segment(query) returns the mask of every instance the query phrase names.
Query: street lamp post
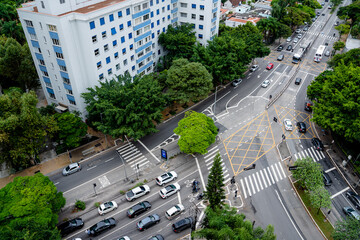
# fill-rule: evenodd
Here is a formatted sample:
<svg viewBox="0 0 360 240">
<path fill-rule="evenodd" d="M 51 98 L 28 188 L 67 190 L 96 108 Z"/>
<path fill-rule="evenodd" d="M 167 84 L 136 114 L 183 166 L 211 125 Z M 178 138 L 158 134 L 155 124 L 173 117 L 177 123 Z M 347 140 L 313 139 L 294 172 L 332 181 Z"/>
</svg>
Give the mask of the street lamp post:
<svg viewBox="0 0 360 240">
<path fill-rule="evenodd" d="M 223 87 L 221 84 L 220 86 L 216 86 L 215 96 L 214 109 L 214 117 L 215 115 L 216 108 L 217 96 L 217 91 L 218 87 Z"/>
<path fill-rule="evenodd" d="M 105 133 L 106 149 L 107 148 L 108 148 L 107 134 Z M 101 121 L 103 125 L 103 122 L 102 113 L 100 113 Z"/>
<path fill-rule="evenodd" d="M 122 157 L 118 151 L 115 151 L 118 153 L 119 157 L 121 160 L 124 166 L 125 180 L 128 181 L 129 180 L 127 176 L 126 168 L 124 159 Z"/>
</svg>

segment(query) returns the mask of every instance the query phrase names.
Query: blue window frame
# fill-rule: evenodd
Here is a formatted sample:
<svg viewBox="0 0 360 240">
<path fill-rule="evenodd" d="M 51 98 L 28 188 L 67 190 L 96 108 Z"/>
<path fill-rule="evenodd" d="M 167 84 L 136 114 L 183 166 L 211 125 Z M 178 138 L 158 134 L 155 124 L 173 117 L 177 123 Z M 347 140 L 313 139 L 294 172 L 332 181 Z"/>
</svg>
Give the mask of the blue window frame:
<svg viewBox="0 0 360 240">
<path fill-rule="evenodd" d="M 165 17 L 163 17 L 162 19 L 163 23 L 165 21 Z"/>
<path fill-rule="evenodd" d="M 101 67 L 101 61 L 99 61 L 98 63 L 97 61 L 97 66 L 98 68 Z"/>
<path fill-rule="evenodd" d="M 118 18 L 121 18 L 122 16 L 122 11 L 119 11 L 118 14 Z"/>
<path fill-rule="evenodd" d="M 117 44 L 117 40 L 114 40 L 113 43 L 114 48 Z"/>
<path fill-rule="evenodd" d="M 168 19 L 170 19 L 170 15 L 168 15 Z"/>
<path fill-rule="evenodd" d="M 126 48 L 123 48 L 122 51 L 123 54 L 126 54 Z"/>
<path fill-rule="evenodd" d="M 129 28 L 131 25 L 131 21 L 128 21 L 127 24 Z"/>
<path fill-rule="evenodd" d="M 159 0 L 156 0 L 156 4 L 159 4 Z"/>
<path fill-rule="evenodd" d="M 131 61 L 134 61 L 134 55 L 131 56 Z"/>
<path fill-rule="evenodd" d="M 114 35 L 116 34 L 116 30 L 115 27 L 113 28 L 111 28 L 111 34 Z"/>
<path fill-rule="evenodd" d="M 152 34 L 152 39 L 156 38 L 155 37 L 155 34 L 153 32 Z"/>
<path fill-rule="evenodd" d="M 153 11 L 152 10 L 150 14 L 151 18 L 154 17 Z"/>
<path fill-rule="evenodd" d="M 104 25 L 105 24 L 105 20 L 103 16 L 101 19 L 100 17 L 100 25 Z"/>
<path fill-rule="evenodd" d="M 106 62 L 108 65 L 111 61 L 110 62 L 110 57 L 108 57 L 106 58 Z"/>
<path fill-rule="evenodd" d="M 162 7 L 162 12 L 165 12 L 165 7 Z"/>
<path fill-rule="evenodd" d="M 100 80 L 104 78 L 103 74 L 100 74 L 99 77 Z"/>
<path fill-rule="evenodd" d="M 130 15 L 130 8 L 127 8 L 126 10 L 126 14 L 129 15 Z"/>
<path fill-rule="evenodd" d="M 103 31 L 102 33 L 102 37 L 105 38 L 106 38 L 106 31 Z"/>
<path fill-rule="evenodd" d="M 163 27 L 163 32 L 165 32 L 165 27 Z"/>
<path fill-rule="evenodd" d="M 94 29 L 95 27 L 95 22 L 93 21 L 89 23 L 90 27 L 90 29 Z"/>
<path fill-rule="evenodd" d="M 199 29 L 203 29 L 203 25 L 199 25 Z"/>
<path fill-rule="evenodd" d="M 196 9 L 196 4 L 192 4 L 192 8 L 195 9 Z"/>
<path fill-rule="evenodd" d="M 123 30 L 124 29 L 123 24 L 120 24 L 119 27 L 120 30 Z"/>
<path fill-rule="evenodd" d="M 203 35 L 202 34 L 197 35 L 200 36 L 198 37 L 202 39 L 203 37 Z"/>
<path fill-rule="evenodd" d="M 158 30 L 157 32 L 158 36 L 160 34 L 160 30 Z"/>
<path fill-rule="evenodd" d="M 114 17 L 113 14 L 110 14 L 109 17 L 110 22 L 114 21 Z"/>
<path fill-rule="evenodd" d="M 135 71 L 135 66 L 132 66 L 132 71 Z"/>
<path fill-rule="evenodd" d="M 157 20 L 157 25 L 160 25 L 160 20 Z"/>
<path fill-rule="evenodd" d="M 151 28 L 154 28 L 154 23 L 152 21 L 151 25 Z"/>
<path fill-rule="evenodd" d="M 170 10 L 170 5 L 167 5 L 167 10 Z"/>
<path fill-rule="evenodd" d="M 132 39 L 132 33 L 129 33 L 128 35 L 129 39 Z"/>
<path fill-rule="evenodd" d="M 118 57 L 118 52 L 115 52 L 114 54 L 114 58 L 117 59 Z"/>
<path fill-rule="evenodd" d="M 159 9 L 156 10 L 157 15 L 159 15 L 160 11 L 159 13 Z"/>
<path fill-rule="evenodd" d="M 112 74 L 112 68 L 111 68 L 109 69 L 108 70 L 108 75 Z"/>
<path fill-rule="evenodd" d="M 133 44 L 130 44 L 129 48 L 131 49 L 129 50 L 133 50 Z"/>
<path fill-rule="evenodd" d="M 205 6 L 204 8 L 204 5 L 200 5 L 200 10 L 204 10 Z"/>
<path fill-rule="evenodd" d="M 150 0 L 150 6 L 153 6 L 153 0 Z"/>
<path fill-rule="evenodd" d="M 194 30 L 196 25 L 194 23 L 193 25 L 192 23 L 192 27 Z"/>
<path fill-rule="evenodd" d="M 163 3 L 165 0 L 162 0 Z"/>
<path fill-rule="evenodd" d="M 121 43 L 124 43 L 125 41 L 125 37 L 123 35 L 121 38 Z"/>
</svg>

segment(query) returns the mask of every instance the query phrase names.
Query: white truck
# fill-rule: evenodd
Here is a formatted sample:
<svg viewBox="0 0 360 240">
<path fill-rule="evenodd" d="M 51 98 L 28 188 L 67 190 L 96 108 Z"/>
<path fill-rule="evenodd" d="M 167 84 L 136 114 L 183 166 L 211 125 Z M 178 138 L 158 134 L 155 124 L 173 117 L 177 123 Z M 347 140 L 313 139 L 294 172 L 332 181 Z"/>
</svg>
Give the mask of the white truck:
<svg viewBox="0 0 360 240">
<path fill-rule="evenodd" d="M 306 52 L 310 47 L 311 43 L 311 40 L 306 40 L 305 42 L 300 45 L 300 49 L 294 54 L 293 58 L 292 63 L 296 64 L 299 63 L 299 62 Z"/>
</svg>

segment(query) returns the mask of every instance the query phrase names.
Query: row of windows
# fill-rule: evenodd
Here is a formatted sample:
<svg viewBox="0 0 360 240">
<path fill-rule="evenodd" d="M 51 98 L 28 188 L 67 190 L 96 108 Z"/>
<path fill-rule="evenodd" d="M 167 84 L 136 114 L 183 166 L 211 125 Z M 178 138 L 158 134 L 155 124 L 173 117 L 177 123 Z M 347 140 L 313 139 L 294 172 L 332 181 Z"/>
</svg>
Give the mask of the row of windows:
<svg viewBox="0 0 360 240">
<path fill-rule="evenodd" d="M 183 17 L 187 17 L 188 13 L 180 12 L 180 16 Z M 200 21 L 204 21 L 204 15 L 199 15 L 199 19 Z M 191 19 L 196 19 L 196 14 L 191 14 Z"/>
<path fill-rule="evenodd" d="M 95 21 L 91 21 L 89 24 L 90 26 L 90 30 L 93 29 L 95 29 L 96 26 Z M 105 23 L 105 17 L 101 17 L 99 20 L 100 26 L 104 25 Z M 114 20 L 114 14 L 110 14 L 109 17 L 109 22 L 113 22 Z M 122 11 L 118 11 L 118 18 L 122 18 L 123 16 Z M 130 15 L 130 8 L 127 8 L 126 11 L 126 15 Z M 131 21 L 129 21 L 130 23 L 130 27 L 131 25 Z"/>
<path fill-rule="evenodd" d="M 100 50 L 99 48 L 94 50 L 94 54 L 95 56 L 99 56 L 100 54 Z M 109 45 L 107 44 L 103 46 L 104 48 L 104 52 L 107 52 L 109 49 Z M 117 40 L 113 41 L 113 47 L 115 48 L 117 45 L 117 41 L 115 41 Z M 132 49 L 133 50 L 134 47 L 133 44 L 130 44 L 129 48 L 131 52 Z M 125 56 L 126 52 L 126 48 L 123 48 L 122 51 L 122 52 Z"/>
</svg>

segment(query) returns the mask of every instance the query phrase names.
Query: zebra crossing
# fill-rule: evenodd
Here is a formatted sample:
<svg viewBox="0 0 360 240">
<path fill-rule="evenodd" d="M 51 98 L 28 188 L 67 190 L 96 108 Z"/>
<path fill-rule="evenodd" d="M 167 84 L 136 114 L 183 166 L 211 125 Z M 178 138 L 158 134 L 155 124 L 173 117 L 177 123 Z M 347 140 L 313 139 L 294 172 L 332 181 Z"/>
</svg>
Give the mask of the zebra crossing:
<svg viewBox="0 0 360 240">
<path fill-rule="evenodd" d="M 244 197 L 245 198 L 249 197 L 267 188 L 285 178 L 286 178 L 286 175 L 280 162 L 278 162 L 256 172 L 246 177 L 240 179 L 240 183 Z"/>
<path fill-rule="evenodd" d="M 319 36 L 320 37 L 335 41 L 339 39 L 338 38 L 336 35 L 335 37 L 331 35 L 325 35 L 320 33 Z M 302 31 L 302 34 L 306 34 L 305 33 L 312 35 L 318 35 L 319 32 L 314 32 L 310 31 L 304 32 L 306 31 Z"/>
<path fill-rule="evenodd" d="M 219 151 L 218 147 L 216 146 L 212 148 L 211 148 L 205 156 L 204 154 L 205 163 L 208 171 L 210 171 L 211 168 L 213 164 L 214 160 L 214 158 Z M 223 172 L 224 180 L 224 184 L 230 181 L 230 175 L 222 158 L 221 159 L 221 164 Z"/>
<path fill-rule="evenodd" d="M 116 149 L 122 157 L 126 163 L 131 164 L 130 167 L 136 171 L 137 164 L 139 169 L 149 163 L 149 161 L 138 149 L 135 145 L 130 142 L 128 142 L 128 143 Z"/>
<path fill-rule="evenodd" d="M 295 154 L 294 155 L 295 159 L 300 159 L 310 157 L 316 162 L 320 161 L 320 160 L 325 158 L 324 152 L 316 150 L 315 147 L 311 147 Z"/>
</svg>

